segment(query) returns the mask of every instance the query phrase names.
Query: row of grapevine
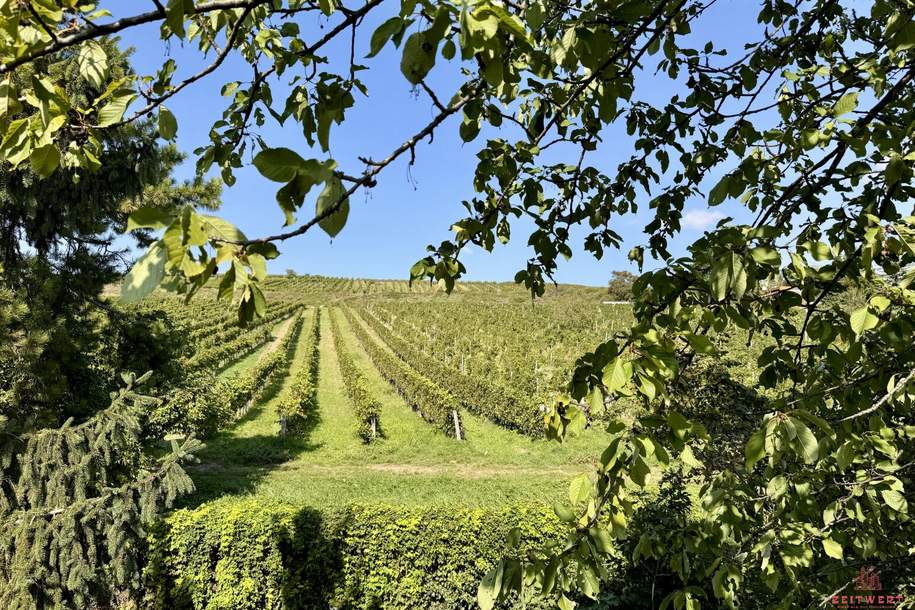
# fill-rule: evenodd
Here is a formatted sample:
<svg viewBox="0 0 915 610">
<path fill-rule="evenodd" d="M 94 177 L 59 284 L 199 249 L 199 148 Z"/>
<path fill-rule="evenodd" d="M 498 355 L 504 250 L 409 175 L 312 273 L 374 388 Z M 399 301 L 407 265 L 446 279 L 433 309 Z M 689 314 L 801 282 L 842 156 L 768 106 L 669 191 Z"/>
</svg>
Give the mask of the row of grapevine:
<svg viewBox="0 0 915 610">
<path fill-rule="evenodd" d="M 458 409 L 459 405 L 456 399 L 433 382 L 416 371 L 398 356 L 377 342 L 353 315 L 349 308 L 343 308 L 344 312 L 355 335 L 381 374 L 398 392 L 409 405 L 420 413 L 423 418 L 447 434 L 460 439 L 462 434 Z"/>
<path fill-rule="evenodd" d="M 437 380 L 442 387 L 460 400 L 461 404 L 468 410 L 488 419 L 501 426 L 533 436 L 543 436 L 543 419 L 540 411 L 508 389 L 487 379 L 465 374 L 457 368 L 424 354 L 412 343 L 396 333 L 392 327 L 377 318 L 371 311 L 363 310 L 364 314 L 362 318 L 389 347 L 411 366 L 428 378 Z"/>
<path fill-rule="evenodd" d="M 298 305 L 294 303 L 273 302 L 269 304 L 263 317 L 259 318 L 246 326 L 240 326 L 234 316 L 227 321 L 215 324 L 208 332 L 198 335 L 196 339 L 192 337 L 191 354 L 209 350 L 233 340 L 251 330 L 282 318 L 295 309 Z"/>
<path fill-rule="evenodd" d="M 558 391 L 562 391 L 568 382 L 568 373 L 581 351 L 597 345 L 627 325 L 631 316 L 630 307 L 601 305 L 587 298 L 529 304 L 507 303 L 476 303 L 465 301 L 407 301 L 390 299 L 376 300 L 365 306 L 373 315 L 395 330 L 427 358 L 431 358 L 474 379 L 511 389 L 513 395 L 522 399 L 528 413 L 534 413 Z"/>
<path fill-rule="evenodd" d="M 304 317 L 300 312 L 290 323 L 284 336 L 274 348 L 260 357 L 255 365 L 246 372 L 232 377 L 228 380 L 231 393 L 231 404 L 234 410 L 236 418 L 243 417 L 248 411 L 253 403 L 257 401 L 283 371 L 290 358 L 290 346 L 294 345 L 303 324 Z"/>
<path fill-rule="evenodd" d="M 184 367 L 189 370 L 196 370 L 202 368 L 223 368 L 228 364 L 258 349 L 271 338 L 271 327 L 294 314 L 301 306 L 294 303 L 288 303 L 281 306 L 259 319 L 255 323 L 240 331 L 238 335 L 221 343 L 212 344 L 207 348 L 196 350 L 192 356 L 183 361 Z"/>
<path fill-rule="evenodd" d="M 315 416 L 317 407 L 317 390 L 319 359 L 320 325 L 320 309 L 315 309 L 308 327 L 305 331 L 306 339 L 303 347 L 304 357 L 301 364 L 295 373 L 288 389 L 278 405 L 277 410 L 280 417 L 281 434 L 301 432 L 308 426 L 309 420 Z"/>
<path fill-rule="evenodd" d="M 159 405 L 147 415 L 147 424 L 152 431 L 159 434 L 174 433 L 192 434 L 200 438 L 208 438 L 224 427 L 245 411 L 258 389 L 258 384 L 275 373 L 281 356 L 296 332 L 295 323 L 290 323 L 289 329 L 277 349 L 263 356 L 250 371 L 230 376 L 219 375 L 213 368 L 201 368 L 185 371 L 181 383 L 166 390 Z M 264 342 L 270 339 L 269 327 L 262 327 L 265 332 Z"/>
<path fill-rule="evenodd" d="M 357 366 L 351 353 L 344 343 L 338 323 L 334 316 L 330 315 L 334 343 L 344 388 L 347 395 L 354 408 L 358 424 L 357 435 L 365 442 L 370 442 L 380 435 L 380 412 L 381 404 L 370 392 L 367 379 Z"/>
</svg>

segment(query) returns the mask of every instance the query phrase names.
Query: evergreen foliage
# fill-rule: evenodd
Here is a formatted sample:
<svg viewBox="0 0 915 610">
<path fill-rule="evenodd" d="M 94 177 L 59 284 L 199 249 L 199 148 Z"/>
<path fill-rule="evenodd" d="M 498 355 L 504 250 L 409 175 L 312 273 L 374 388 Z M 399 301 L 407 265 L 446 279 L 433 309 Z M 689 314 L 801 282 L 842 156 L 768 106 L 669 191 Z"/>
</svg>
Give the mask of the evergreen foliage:
<svg viewBox="0 0 915 610">
<path fill-rule="evenodd" d="M 177 497 L 195 489 L 182 467 L 200 445 L 192 436 L 173 446 L 170 452 L 158 459 L 149 459 L 140 451 L 141 430 L 139 415 L 154 400 L 137 393 L 136 387 L 148 379 L 148 374 L 138 379 L 125 374 L 125 386 L 114 395 L 109 406 L 80 425 L 68 420 L 62 427 L 39 430 L 17 438 L 22 451 L 5 453 L 0 464 L 0 576 L 0 606 L 14 610 L 38 608 L 84 608 L 91 605 L 105 606 L 122 604 L 136 597 L 140 583 L 139 575 L 145 538 L 144 527 L 152 523 L 163 509 L 170 508 Z"/>
</svg>

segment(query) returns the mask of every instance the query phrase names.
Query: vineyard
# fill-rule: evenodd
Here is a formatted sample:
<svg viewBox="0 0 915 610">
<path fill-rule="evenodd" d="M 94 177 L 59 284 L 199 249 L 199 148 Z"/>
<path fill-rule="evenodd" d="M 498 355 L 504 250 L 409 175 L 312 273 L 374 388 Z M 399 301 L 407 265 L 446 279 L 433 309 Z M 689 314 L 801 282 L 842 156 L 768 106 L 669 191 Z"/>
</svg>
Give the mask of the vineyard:
<svg viewBox="0 0 915 610">
<path fill-rule="evenodd" d="M 176 0 L 145 2 L 18 0 L 0 8 L 0 610 L 660 610 L 915 609 L 915 58 L 915 2 L 646 0 L 612 2 L 371 0 Z"/>
<path fill-rule="evenodd" d="M 566 382 L 563 376 L 582 347 L 599 342 L 628 320 L 627 306 L 601 304 L 602 290 L 565 285 L 546 300 L 532 304 L 524 291 L 510 284 L 470 283 L 450 297 L 425 284 L 410 288 L 407 282 L 305 277 L 268 279 L 268 313 L 244 329 L 204 295 L 188 304 L 164 294 L 140 305 L 144 310 L 164 312 L 177 333 L 187 336 L 186 354 L 178 361 L 186 379 L 150 417 L 173 436 L 192 432 L 207 441 L 199 465 L 191 468 L 198 493 L 185 501 L 191 505 L 226 494 L 244 494 L 332 507 L 346 501 L 381 501 L 411 505 L 456 503 L 468 506 L 502 506 L 512 502 L 562 493 L 570 478 L 597 460 L 606 438 L 598 425 L 563 446 L 543 439 L 543 406 Z"/>
<path fill-rule="evenodd" d="M 188 543 L 184 536 L 215 536 L 214 529 L 245 527 L 245 519 L 269 519 L 269 533 L 251 543 L 258 553 L 279 553 L 281 563 L 291 559 L 273 546 L 290 534 L 274 531 L 287 515 L 310 511 L 331 522 L 347 511 L 361 511 L 365 520 L 394 510 L 371 528 L 389 527 L 388 518 L 402 525 L 393 542 L 411 530 L 415 536 L 437 522 L 440 537 L 471 536 L 473 553 L 458 562 L 448 541 L 432 538 L 419 543 L 455 572 L 441 593 L 448 607 L 472 607 L 481 568 L 496 558 L 505 536 L 504 528 L 519 515 L 518 527 L 532 528 L 532 541 L 561 531 L 550 503 L 564 499 L 571 479 L 594 466 L 608 440 L 600 420 L 563 444 L 544 439 L 544 405 L 562 390 L 576 357 L 629 322 L 629 306 L 604 303 L 604 290 L 563 285 L 535 303 L 523 289 L 510 284 L 467 283 L 450 296 L 430 284 L 305 276 L 268 278 L 265 283 L 268 306 L 263 317 L 243 327 L 205 291 L 188 304 L 163 292 L 132 307 L 159 320 L 180 340 L 176 348 L 177 382 L 160 390 L 165 399 L 148 413 L 149 423 L 171 441 L 193 434 L 206 442 L 189 471 L 197 491 L 179 500 L 181 509 L 168 518 L 170 552 L 161 569 L 170 583 L 157 599 L 201 607 L 219 596 L 219 581 L 213 587 L 181 581 L 180 574 L 189 570 L 204 574 L 215 568 L 199 553 L 241 563 L 225 581 L 226 592 L 254 567 L 217 541 Z M 353 590 L 321 593 L 357 607 L 367 607 L 366 578 L 384 582 L 377 595 L 388 604 L 399 595 L 404 608 L 425 605 L 431 599 L 424 587 L 446 572 L 412 565 L 414 584 L 382 574 L 410 558 L 392 551 L 376 570 L 349 572 L 346 567 L 330 580 L 357 579 Z M 270 581 L 276 574 L 267 572 L 248 598 L 262 601 L 284 586 Z M 478 558 L 484 563 L 464 566 L 460 561 Z M 173 591 L 184 587 L 188 600 Z"/>
</svg>

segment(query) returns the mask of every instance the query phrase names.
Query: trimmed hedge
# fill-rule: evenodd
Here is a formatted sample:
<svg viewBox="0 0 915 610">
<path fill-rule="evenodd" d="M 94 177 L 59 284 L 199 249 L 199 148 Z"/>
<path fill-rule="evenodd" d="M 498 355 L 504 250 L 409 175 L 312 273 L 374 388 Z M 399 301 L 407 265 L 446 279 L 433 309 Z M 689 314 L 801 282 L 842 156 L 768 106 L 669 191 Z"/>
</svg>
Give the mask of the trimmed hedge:
<svg viewBox="0 0 915 610">
<path fill-rule="evenodd" d="M 425 420 L 450 436 L 457 436 L 453 414 L 460 406 L 457 400 L 451 394 L 417 371 L 401 358 L 374 339 L 351 310 L 345 307 L 343 310 L 354 334 L 380 373 L 398 392 L 409 405 L 418 412 Z"/>
<path fill-rule="evenodd" d="M 520 528 L 526 548 L 537 548 L 550 540 L 560 540 L 566 530 L 549 508 L 544 506 L 522 506 L 500 509 L 436 508 L 412 508 L 383 505 L 354 505 L 327 513 L 259 499 L 234 500 L 225 498 L 196 509 L 177 510 L 151 532 L 147 569 L 144 573 L 146 607 L 162 609 L 228 610 L 281 609 L 447 609 L 476 608 L 476 590 L 483 575 L 505 552 L 508 533 L 514 526 Z"/>
<path fill-rule="evenodd" d="M 352 355 L 344 344 L 337 319 L 331 314 L 330 316 L 334 343 L 344 388 L 349 399 L 353 406 L 357 421 L 357 435 L 366 443 L 371 442 L 376 436 L 381 435 L 380 424 L 380 416 L 381 404 L 369 389 L 367 380 L 355 363 Z"/>
</svg>

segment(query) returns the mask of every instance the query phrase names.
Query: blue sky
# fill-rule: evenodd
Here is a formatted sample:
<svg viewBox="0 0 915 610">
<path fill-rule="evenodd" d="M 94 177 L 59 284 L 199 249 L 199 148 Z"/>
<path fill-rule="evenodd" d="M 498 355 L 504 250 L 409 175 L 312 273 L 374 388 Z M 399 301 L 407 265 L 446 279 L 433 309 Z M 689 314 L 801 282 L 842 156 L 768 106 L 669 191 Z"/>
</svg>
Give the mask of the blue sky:
<svg viewBox="0 0 915 610">
<path fill-rule="evenodd" d="M 460 202 L 473 196 L 472 178 L 481 138 L 465 145 L 458 136 L 459 117 L 453 117 L 436 132 L 434 142 L 418 145 L 415 165 L 408 166 L 408 155 L 388 167 L 379 177 L 377 186 L 353 196 L 348 224 L 333 241 L 319 229 L 280 244 L 281 257 L 270 262 L 270 272 L 279 273 L 290 267 L 300 273 L 372 278 L 407 278 L 411 265 L 425 254 L 425 246 L 450 237 L 450 225 L 465 214 Z M 344 124 L 331 129 L 331 155 L 348 174 L 360 174 L 363 168 L 356 156 L 382 158 L 431 119 L 436 111 L 426 95 L 413 89 L 399 71 L 400 52 L 389 45 L 376 58 L 360 60 L 371 69 L 360 73 L 369 91 L 369 98 L 359 95 Z M 233 80 L 250 81 L 250 68 L 231 59 L 219 70 L 166 103 L 179 120 L 178 147 L 189 153 L 207 142 L 210 125 L 221 116 L 226 101 L 218 95 L 222 83 Z M 224 189 L 222 215 L 240 227 L 250 237 L 277 233 L 284 220 L 274 198 L 278 184 L 265 179 L 250 165 L 237 171 L 237 184 Z M 555 279 L 561 282 L 604 285 L 614 269 L 636 270 L 625 257 L 630 247 L 644 242 L 645 204 L 638 215 L 615 219 L 613 228 L 627 240 L 619 251 L 608 251 L 600 262 L 577 246 L 572 259 L 562 263 Z M 737 54 L 744 42 L 757 36 L 756 5 L 742 0 L 719 0 L 693 31 L 691 43 L 699 47 L 710 39 Z M 191 45 L 166 45 L 159 39 L 158 26 L 131 29 L 123 42 L 136 48 L 132 61 L 139 74 L 153 74 L 169 55 L 180 65 L 176 81 L 210 62 Z M 475 248 L 462 257 L 471 280 L 510 280 L 530 256 L 525 229 L 531 225 L 519 221 L 513 227 L 512 242 L 489 253 Z M 310 150 L 297 125 L 291 121 L 281 127 L 269 117 L 259 133 L 270 146 L 287 146 L 305 157 L 325 158 L 320 149 Z M 739 209 L 722 206 L 709 211 L 700 200 L 687 205 L 687 225 L 674 247 L 675 254 L 723 215 L 739 214 Z M 590 155 L 587 161 L 609 174 L 629 153 L 629 141 L 621 127 L 610 126 L 603 147 Z M 460 83 L 459 64 L 440 59 L 427 81 L 442 99 L 449 99 Z M 665 76 L 640 75 L 638 97 L 661 104 L 676 88 Z M 380 6 L 362 25 L 362 36 L 357 41 L 357 61 L 368 52 L 368 37 L 376 26 L 399 10 L 399 1 Z M 306 40 L 321 36 L 320 27 L 340 19 L 309 16 L 299 19 Z M 332 65 L 349 57 L 348 38 L 327 48 Z M 194 155 L 177 173 L 178 178 L 192 178 Z M 300 213 L 299 221 L 308 220 L 315 192 Z M 282 81 L 273 81 L 275 98 L 282 108 Z M 504 136 L 515 140 L 517 131 Z"/>
</svg>

